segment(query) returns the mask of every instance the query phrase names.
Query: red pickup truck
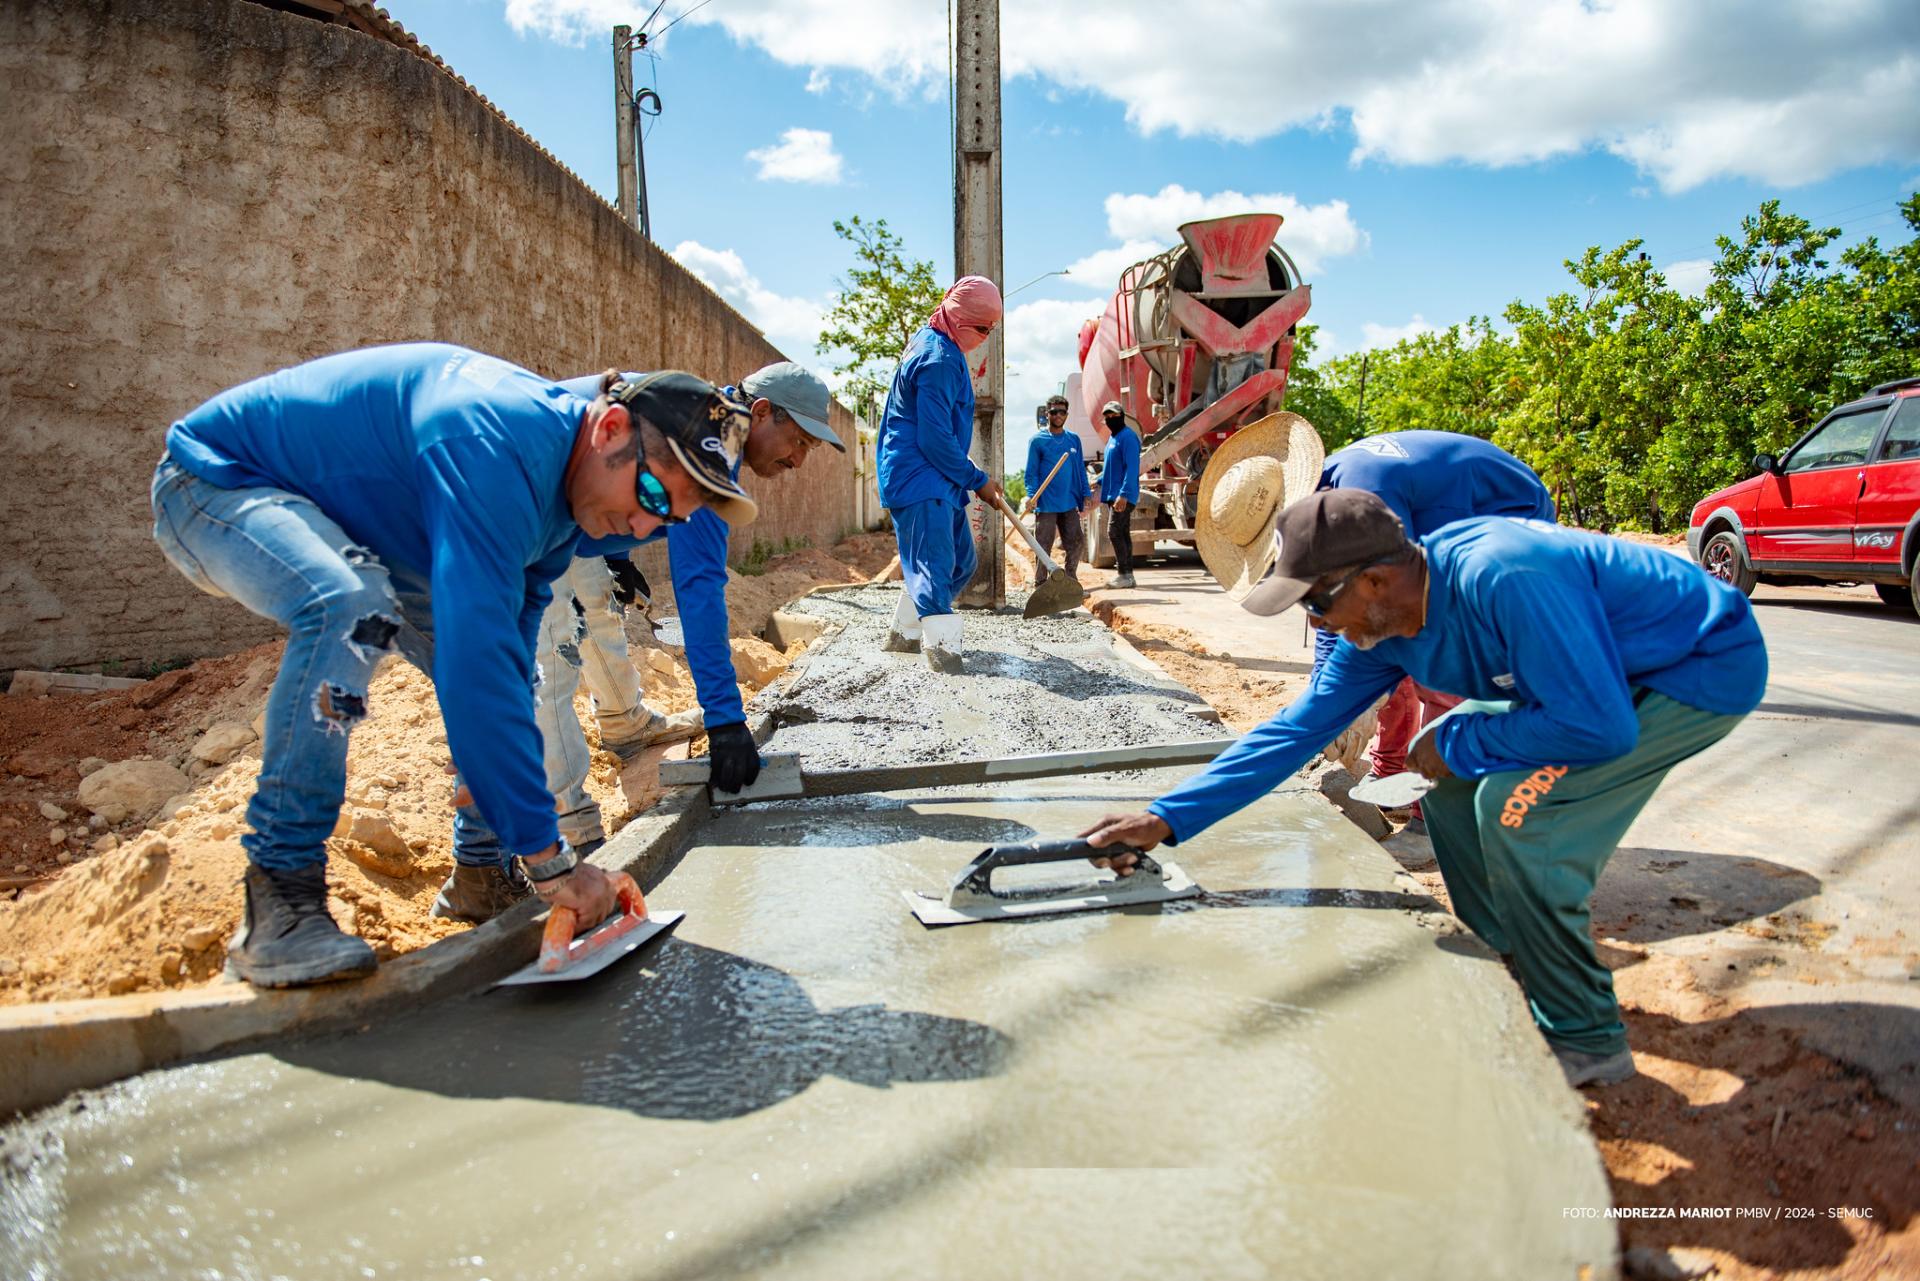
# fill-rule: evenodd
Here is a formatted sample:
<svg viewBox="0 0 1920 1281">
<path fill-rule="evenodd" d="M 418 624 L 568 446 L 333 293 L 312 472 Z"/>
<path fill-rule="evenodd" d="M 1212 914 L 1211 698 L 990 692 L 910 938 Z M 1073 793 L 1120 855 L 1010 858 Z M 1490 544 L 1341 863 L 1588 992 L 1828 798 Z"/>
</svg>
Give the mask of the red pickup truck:
<svg viewBox="0 0 1920 1281">
<path fill-rule="evenodd" d="M 1861 398 L 1835 408 L 1781 457 L 1761 453 L 1752 461 L 1758 475 L 1708 496 L 1692 509 L 1688 534 L 1689 552 L 1708 572 L 1749 594 L 1758 582 L 1789 584 L 1867 581 L 1887 604 L 1920 610 L 1920 376 L 1882 384 Z"/>
</svg>

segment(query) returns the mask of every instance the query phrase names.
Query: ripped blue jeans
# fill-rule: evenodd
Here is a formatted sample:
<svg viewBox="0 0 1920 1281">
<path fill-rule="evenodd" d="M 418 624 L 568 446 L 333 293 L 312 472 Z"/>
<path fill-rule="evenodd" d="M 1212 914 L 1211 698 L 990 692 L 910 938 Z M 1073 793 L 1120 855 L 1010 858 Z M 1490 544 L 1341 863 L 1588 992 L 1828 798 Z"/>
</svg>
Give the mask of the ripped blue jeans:
<svg viewBox="0 0 1920 1281">
<path fill-rule="evenodd" d="M 222 489 L 191 474 L 167 457 L 157 467 L 151 491 L 155 538 L 167 560 L 202 592 L 230 599 L 288 628 L 286 648 L 266 706 L 261 773 L 246 816 L 252 830 L 241 838 L 251 862 L 266 869 L 289 870 L 321 864 L 344 799 L 349 732 L 366 714 L 369 681 L 382 658 L 396 652 L 430 674 L 433 655 L 431 604 L 426 584 L 385 566 L 306 497 L 271 488 Z M 455 812 L 456 857 L 463 863 L 503 866 L 505 852 L 470 805 Z"/>
</svg>

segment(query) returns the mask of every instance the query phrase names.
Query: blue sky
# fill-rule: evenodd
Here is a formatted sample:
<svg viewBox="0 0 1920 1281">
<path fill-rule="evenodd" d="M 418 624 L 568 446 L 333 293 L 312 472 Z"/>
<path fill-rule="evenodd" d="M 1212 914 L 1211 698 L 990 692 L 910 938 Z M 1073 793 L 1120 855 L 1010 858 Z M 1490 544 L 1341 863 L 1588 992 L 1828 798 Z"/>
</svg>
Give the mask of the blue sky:
<svg viewBox="0 0 1920 1281">
<path fill-rule="evenodd" d="M 1714 242 L 1768 197 L 1851 236 L 1901 236 L 1894 204 L 1920 180 L 1920 29 L 1907 0 L 1854 0 L 1822 6 L 1706 0 L 1680 7 L 1649 0 L 1357 0 L 1346 4 L 1187 0 L 1193 31 L 1172 30 L 1166 5 L 1029 0 L 1003 9 L 1006 287 L 1070 266 L 1011 297 L 1007 333 L 1010 449 L 1022 451 L 1024 414 L 1072 371 L 1078 322 L 1100 311 L 1122 265 L 1175 242 L 1177 221 L 1254 206 L 1289 214 L 1280 237 L 1312 283 L 1323 350 L 1353 351 L 1564 288 L 1564 258 L 1636 237 L 1677 283 L 1697 280 Z M 827 371 L 811 340 L 849 257 L 831 229 L 835 217 L 885 217 L 914 254 L 950 273 L 952 229 L 944 4 L 922 0 L 708 0 L 636 62 L 636 84 L 657 89 L 665 107 L 645 141 L 654 236 L 796 358 Z M 614 196 L 610 27 L 643 20 L 655 6 L 610 0 L 387 0 L 388 11 L 599 193 Z M 650 28 L 657 32 L 694 0 L 668 0 Z"/>
</svg>

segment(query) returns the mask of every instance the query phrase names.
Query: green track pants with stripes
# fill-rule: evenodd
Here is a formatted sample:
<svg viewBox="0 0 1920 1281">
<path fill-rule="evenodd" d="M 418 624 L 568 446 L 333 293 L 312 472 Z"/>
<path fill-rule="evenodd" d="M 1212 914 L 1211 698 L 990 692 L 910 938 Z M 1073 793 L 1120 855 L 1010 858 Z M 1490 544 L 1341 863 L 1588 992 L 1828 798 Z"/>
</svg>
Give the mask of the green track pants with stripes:
<svg viewBox="0 0 1920 1281">
<path fill-rule="evenodd" d="M 1547 762 L 1537 769 L 1501 772 L 1473 780 L 1445 779 L 1422 799 L 1423 816 L 1456 915 L 1488 945 L 1513 959 L 1536 1022 L 1551 1044 L 1607 1055 L 1627 1047 L 1610 973 L 1600 962 L 1590 931 L 1589 902 L 1598 874 L 1670 768 L 1719 741 L 1744 718 L 1695 709 L 1647 689 L 1634 692 L 1640 733 L 1634 750 L 1607 763 L 1569 768 Z M 1505 713 L 1512 703 L 1469 700 L 1447 714 Z"/>
</svg>

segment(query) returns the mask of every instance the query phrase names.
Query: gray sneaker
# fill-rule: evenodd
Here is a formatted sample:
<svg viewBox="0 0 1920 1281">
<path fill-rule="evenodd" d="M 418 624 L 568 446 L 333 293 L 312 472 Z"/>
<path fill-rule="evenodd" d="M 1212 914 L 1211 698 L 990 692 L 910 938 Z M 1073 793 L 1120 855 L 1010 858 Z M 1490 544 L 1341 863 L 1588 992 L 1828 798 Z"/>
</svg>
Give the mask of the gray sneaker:
<svg viewBox="0 0 1920 1281">
<path fill-rule="evenodd" d="M 1108 579 L 1104 586 L 1108 589 L 1133 589 L 1136 585 L 1133 574 L 1129 572 L 1116 575 Z"/>
<path fill-rule="evenodd" d="M 480 924 L 509 909 L 532 894 L 532 887 L 516 867 L 482 867 L 456 863 L 453 871 L 436 898 L 431 910 L 432 916 Z"/>
<path fill-rule="evenodd" d="M 1630 1050 L 1622 1050 L 1610 1055 L 1601 1055 L 1561 1046 L 1552 1046 L 1552 1051 L 1571 1087 L 1604 1086 L 1621 1083 L 1638 1075 Z"/>
<path fill-rule="evenodd" d="M 227 973 L 260 988 L 294 987 L 362 976 L 376 969 L 375 953 L 363 939 L 343 933 L 328 913 L 324 863 L 287 872 L 249 866 L 244 876 L 243 924 L 228 947 Z"/>
</svg>

